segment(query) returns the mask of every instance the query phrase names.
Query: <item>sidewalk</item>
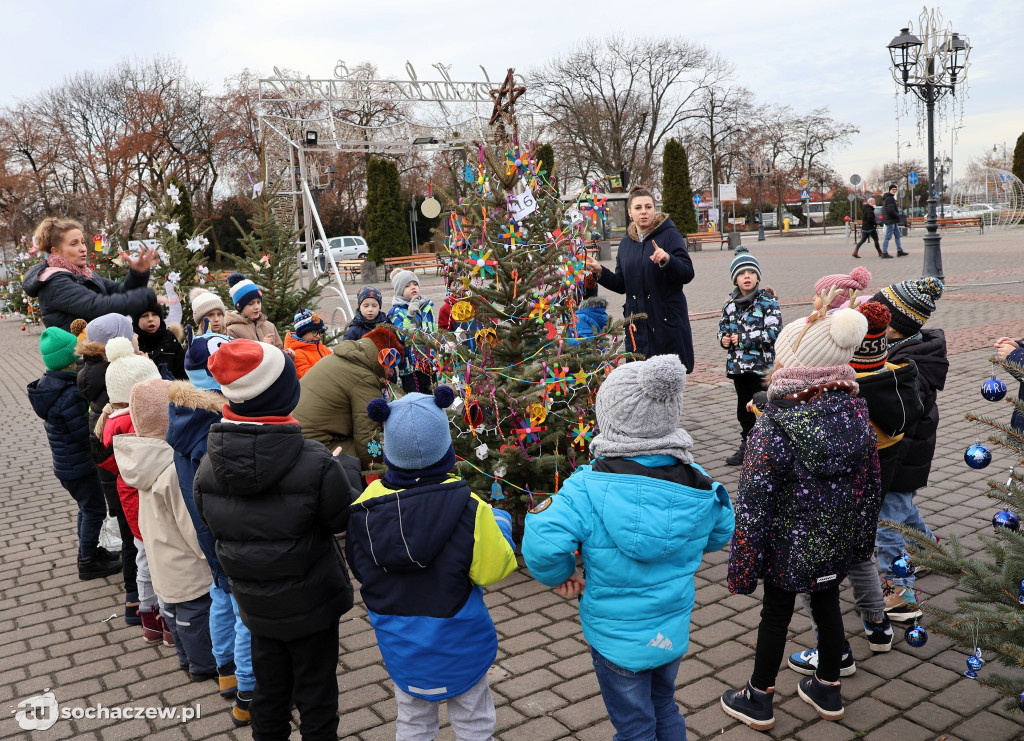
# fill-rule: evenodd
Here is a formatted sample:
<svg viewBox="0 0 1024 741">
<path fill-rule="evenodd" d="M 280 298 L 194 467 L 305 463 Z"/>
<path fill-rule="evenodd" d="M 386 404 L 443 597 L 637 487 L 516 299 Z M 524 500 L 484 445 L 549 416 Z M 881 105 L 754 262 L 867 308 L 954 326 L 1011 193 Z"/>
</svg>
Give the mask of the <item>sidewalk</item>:
<svg viewBox="0 0 1024 741">
<path fill-rule="evenodd" d="M 14 320 L 0 321 L 0 438 L 3 442 L 0 494 L 5 504 L 0 513 L 0 698 L 8 708 L 0 720 L 0 738 L 47 739 L 251 739 L 249 729 L 235 730 L 213 683 L 192 684 L 178 670 L 173 649 L 147 646 L 120 618 L 122 596 L 114 579 L 80 582 L 75 571 L 74 504 L 53 477 L 43 425 L 29 409 L 23 386 L 39 375 L 38 329 L 26 334 Z M 977 472 L 964 465 L 962 455 L 977 433 L 962 417 L 969 410 L 1009 416 L 1008 405 L 987 405 L 978 390 L 990 373 L 988 344 L 1001 334 L 1024 336 L 1024 229 L 1007 234 L 943 235 L 948 289 L 929 325 L 945 328 L 951 353 L 950 377 L 938 400 L 942 421 L 930 485 L 918 499 L 926 520 L 940 536 L 962 535 L 968 548 L 979 548 L 978 535 L 990 532 L 994 503 L 981 496 L 985 479 L 1002 477 L 1010 463 L 998 450 L 991 468 Z M 847 588 L 843 610 L 857 666 L 855 675 L 842 679 L 847 718 L 839 724 L 819 720 L 796 694 L 797 675 L 784 667 L 779 675 L 774 738 L 818 741 L 863 738 L 872 741 L 1001 741 L 1024 737 L 1024 716 L 1007 714 L 993 691 L 963 676 L 967 654 L 933 633 L 924 648 L 910 648 L 898 627 L 893 652 L 871 656 Z M 522 568 L 486 596 L 500 637 L 498 661 L 491 671 L 501 741 L 548 741 L 565 738 L 595 741 L 613 737 L 573 604 L 537 583 Z M 717 702 L 724 689 L 742 686 L 751 671 L 760 597 L 730 595 L 725 585 L 728 551 L 708 555 L 699 573 L 690 649 L 679 671 L 676 697 L 684 709 L 691 740 L 765 738 L 727 718 Z M 722 463 L 738 444 L 734 393 L 724 374 L 724 354 L 715 342 L 718 313 L 728 290 L 731 253 L 710 251 L 693 255 L 698 278 L 687 287 L 698 365 L 687 386 L 684 421 L 695 441 L 695 458 L 735 494 L 739 471 Z M 904 240 L 911 257 L 900 260 L 852 259 L 841 236 L 747 244 L 761 262 L 765 280 L 781 294 L 786 321 L 805 313 L 815 278 L 862 264 L 874 273 L 873 287 L 920 275 L 921 239 Z M 360 601 L 341 621 L 340 737 L 356 740 L 393 739 L 396 707 L 364 607 Z M 18 702 L 50 689 L 61 706 L 201 707 L 201 717 L 182 724 L 173 719 L 59 720 L 49 731 L 23 732 L 12 716 Z M 956 595 L 944 579 L 932 574 L 917 580 L 924 601 L 950 608 Z M 800 613 L 793 619 L 789 652 L 814 644 L 808 617 Z M 427 293 L 437 299 L 444 288 L 432 275 L 423 281 Z M 622 301 L 604 292 L 616 313 Z M 990 661 L 981 671 L 982 677 L 998 668 Z M 455 738 L 446 725 L 438 738 Z"/>
</svg>

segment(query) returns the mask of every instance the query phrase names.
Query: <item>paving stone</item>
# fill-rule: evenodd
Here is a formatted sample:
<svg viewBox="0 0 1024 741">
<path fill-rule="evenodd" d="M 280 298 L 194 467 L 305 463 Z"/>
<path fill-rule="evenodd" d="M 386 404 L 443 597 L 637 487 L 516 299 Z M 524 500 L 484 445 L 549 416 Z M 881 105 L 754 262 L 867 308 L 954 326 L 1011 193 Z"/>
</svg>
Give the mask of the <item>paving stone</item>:
<svg viewBox="0 0 1024 741">
<path fill-rule="evenodd" d="M 849 726 L 859 731 L 870 731 L 896 717 L 900 711 L 872 697 L 863 697 L 851 703 L 844 699 L 845 713 L 844 724 Z"/>
<path fill-rule="evenodd" d="M 530 720 L 512 730 L 503 733 L 500 737 L 503 741 L 522 741 L 526 739 L 533 741 L 553 741 L 567 737 L 570 729 L 551 717 L 542 717 Z"/>
<path fill-rule="evenodd" d="M 934 703 L 947 708 L 965 717 L 971 717 L 979 710 L 993 703 L 998 697 L 994 690 L 970 679 L 964 678 L 929 698 Z"/>
<path fill-rule="evenodd" d="M 986 711 L 983 711 L 970 717 L 962 723 L 953 728 L 953 732 L 966 741 L 1007 741 L 1011 739 L 1019 739 L 1024 735 L 1019 718 L 1017 722 Z"/>
<path fill-rule="evenodd" d="M 566 707 L 568 701 L 548 690 L 541 690 L 513 702 L 512 707 L 527 717 L 537 717 L 553 713 L 553 711 Z"/>
<path fill-rule="evenodd" d="M 516 700 L 538 690 L 551 687 L 561 681 L 559 677 L 546 669 L 538 669 L 496 685 L 493 689 L 510 700 Z"/>
<path fill-rule="evenodd" d="M 545 650 L 541 649 L 533 649 L 533 650 L 507 658 L 500 662 L 501 666 L 513 674 L 523 674 L 539 667 L 547 665 L 557 660 L 552 654 Z"/>
</svg>

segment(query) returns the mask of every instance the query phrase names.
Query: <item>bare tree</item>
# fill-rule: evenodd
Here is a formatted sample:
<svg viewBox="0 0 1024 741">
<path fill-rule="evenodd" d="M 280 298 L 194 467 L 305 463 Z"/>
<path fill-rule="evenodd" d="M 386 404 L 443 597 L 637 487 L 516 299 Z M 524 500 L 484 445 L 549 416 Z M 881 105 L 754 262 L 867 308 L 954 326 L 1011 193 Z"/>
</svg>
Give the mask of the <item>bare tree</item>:
<svg viewBox="0 0 1024 741">
<path fill-rule="evenodd" d="M 791 118 L 788 123 L 787 151 L 791 157 L 793 166 L 799 171 L 805 174 L 812 172 L 814 168 L 830 151 L 847 145 L 851 136 L 859 132 L 859 128 L 851 124 L 838 122 L 833 119 L 827 106 Z"/>
<path fill-rule="evenodd" d="M 751 112 L 754 108 L 754 95 L 749 89 L 738 85 L 720 83 L 702 89 L 696 99 L 696 110 L 686 127 L 682 138 L 691 153 L 691 178 L 695 173 L 701 176 L 692 180 L 696 184 L 713 188 L 717 182 L 732 182 L 744 167 L 746 161 L 741 150 L 742 134 L 751 128 Z"/>
<path fill-rule="evenodd" d="M 555 57 L 530 75 L 531 98 L 538 114 L 547 119 L 549 130 L 562 159 L 563 175 L 585 181 L 627 168 L 634 182 L 651 183 L 659 165 L 657 158 L 665 140 L 696 112 L 696 95 L 722 75 L 721 62 L 705 46 L 677 37 L 627 39 L 619 34 L 602 40 L 588 39 L 561 56 Z"/>
</svg>

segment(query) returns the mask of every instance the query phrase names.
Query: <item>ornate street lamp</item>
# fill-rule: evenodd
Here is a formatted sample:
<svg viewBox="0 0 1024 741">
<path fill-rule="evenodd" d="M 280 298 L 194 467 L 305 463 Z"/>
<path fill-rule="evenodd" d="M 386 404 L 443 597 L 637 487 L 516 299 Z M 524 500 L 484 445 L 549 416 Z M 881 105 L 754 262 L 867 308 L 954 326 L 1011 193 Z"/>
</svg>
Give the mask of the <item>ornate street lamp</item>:
<svg viewBox="0 0 1024 741">
<path fill-rule="evenodd" d="M 941 255 L 941 237 L 938 233 L 936 209 L 934 135 L 934 104 L 947 92 L 954 94 L 956 84 L 963 81 L 966 75 L 970 45 L 967 39 L 952 31 L 949 24 L 944 25 L 940 10 L 924 10 L 919 18 L 918 31 L 920 38 L 912 33 L 912 25 L 908 24 L 888 45 L 892 66 L 893 79 L 907 92 L 913 92 L 925 104 L 927 115 L 929 197 L 927 201 L 926 232 L 924 239 L 924 276 L 943 278 Z"/>
<path fill-rule="evenodd" d="M 758 207 L 757 211 L 758 225 L 758 237 L 757 241 L 764 241 L 765 239 L 762 210 L 762 185 L 764 178 L 771 172 L 771 162 L 765 157 L 763 153 L 759 153 L 747 161 L 748 175 L 757 179 L 758 185 Z"/>
</svg>

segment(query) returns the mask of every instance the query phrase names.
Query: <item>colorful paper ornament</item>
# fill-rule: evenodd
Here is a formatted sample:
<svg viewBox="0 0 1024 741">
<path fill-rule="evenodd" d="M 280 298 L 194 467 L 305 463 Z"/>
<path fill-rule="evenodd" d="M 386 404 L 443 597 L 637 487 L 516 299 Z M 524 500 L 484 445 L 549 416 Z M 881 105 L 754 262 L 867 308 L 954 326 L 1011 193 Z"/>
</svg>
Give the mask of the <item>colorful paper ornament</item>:
<svg viewBox="0 0 1024 741">
<path fill-rule="evenodd" d="M 544 405 L 537 403 L 532 403 L 527 408 L 527 412 L 533 426 L 541 425 L 546 420 L 548 412 Z"/>
<path fill-rule="evenodd" d="M 1007 387 L 1005 383 L 994 375 L 983 383 L 981 390 L 982 397 L 991 402 L 996 402 L 1002 400 L 1005 396 L 1007 392 Z"/>
<path fill-rule="evenodd" d="M 492 482 L 490 494 L 491 499 L 500 501 L 506 498 L 504 494 L 500 483 L 496 480 Z"/>
<path fill-rule="evenodd" d="M 492 328 L 484 328 L 476 332 L 474 336 L 477 342 L 482 345 L 492 345 L 496 344 L 498 340 L 496 330 Z"/>
<path fill-rule="evenodd" d="M 475 310 L 472 304 L 468 301 L 460 300 L 453 305 L 451 309 L 451 318 L 457 322 L 466 322 L 471 320 L 475 315 Z"/>
<path fill-rule="evenodd" d="M 394 348 L 385 348 L 380 351 L 378 355 L 378 361 L 381 366 L 388 369 L 392 369 L 400 363 L 401 359 L 400 353 Z"/>
<path fill-rule="evenodd" d="M 467 404 L 464 414 L 464 418 L 468 425 L 474 429 L 484 423 L 484 414 L 483 409 L 479 402 L 470 400 Z"/>
</svg>

